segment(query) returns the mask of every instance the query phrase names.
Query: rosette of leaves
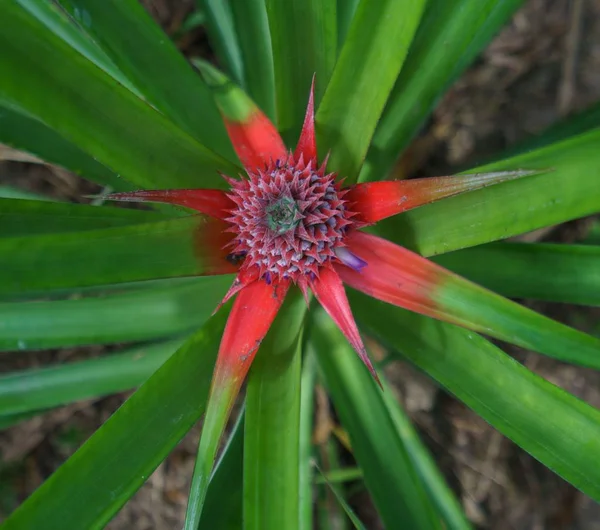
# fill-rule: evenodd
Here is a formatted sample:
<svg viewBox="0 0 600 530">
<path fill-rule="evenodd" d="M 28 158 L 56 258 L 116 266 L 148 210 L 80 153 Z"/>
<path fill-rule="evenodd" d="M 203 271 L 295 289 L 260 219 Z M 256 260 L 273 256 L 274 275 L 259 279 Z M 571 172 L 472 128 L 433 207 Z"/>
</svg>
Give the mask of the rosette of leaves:
<svg viewBox="0 0 600 530">
<path fill-rule="evenodd" d="M 457 176 L 402 180 L 389 177 L 396 159 L 419 130 L 438 98 L 521 4 L 520 0 L 381 0 L 256 0 L 202 3 L 211 40 L 223 72 L 203 63 L 195 70 L 135 0 L 11 0 L 0 5 L 0 141 L 75 172 L 116 192 L 106 198 L 167 203 L 148 210 L 0 198 L 0 347 L 9 351 L 95 344 L 130 343 L 122 351 L 91 360 L 0 376 L 0 418 L 4 426 L 77 400 L 138 388 L 104 425 L 5 521 L 5 528 L 101 528 L 116 514 L 191 427 L 207 412 L 188 501 L 185 528 L 311 529 L 314 482 L 311 445 L 312 397 L 317 374 L 329 392 L 380 517 L 388 528 L 469 528 L 469 524 L 388 387 L 383 370 L 372 366 L 360 332 L 377 338 L 394 357 L 409 360 L 537 459 L 593 498 L 600 499 L 600 414 L 594 408 L 529 371 L 487 339 L 492 338 L 591 369 L 600 367 L 600 341 L 517 304 L 503 296 L 590 305 L 600 302 L 600 249 L 594 246 L 510 243 L 499 240 L 600 211 L 600 131 L 587 116 L 541 137 L 534 146 Z M 244 421 L 236 421 L 216 467 L 217 449 L 235 398 L 246 379 Z"/>
</svg>

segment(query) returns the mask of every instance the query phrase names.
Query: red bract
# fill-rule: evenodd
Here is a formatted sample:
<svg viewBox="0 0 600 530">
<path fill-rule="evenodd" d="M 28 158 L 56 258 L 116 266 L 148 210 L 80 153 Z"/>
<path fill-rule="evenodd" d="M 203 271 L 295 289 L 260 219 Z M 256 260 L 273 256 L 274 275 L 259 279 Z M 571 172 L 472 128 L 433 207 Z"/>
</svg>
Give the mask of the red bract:
<svg viewBox="0 0 600 530">
<path fill-rule="evenodd" d="M 432 316 L 447 319 L 444 313 L 436 310 L 435 292 L 438 285 L 453 278 L 451 274 L 420 256 L 392 243 L 358 231 L 363 227 L 395 214 L 453 195 L 529 174 L 522 171 L 359 184 L 345 188 L 337 175 L 326 171 L 327 160 L 319 166 L 315 138 L 313 96 L 311 91 L 305 122 L 295 153 L 287 151 L 275 127 L 258 108 L 246 99 L 232 111 L 221 104 L 226 127 L 246 173 L 240 180 L 224 176 L 230 186 L 229 192 L 211 189 L 193 190 L 143 191 L 110 195 L 113 200 L 152 201 L 171 203 L 191 208 L 219 220 L 224 230 L 221 247 L 215 247 L 215 254 L 225 245 L 229 263 L 237 268 L 237 277 L 222 302 L 237 295 L 222 341 L 214 374 L 210 401 L 225 399 L 227 414 L 257 351 L 290 287 L 297 285 L 308 299 L 308 292 L 312 291 L 375 377 L 376 373 L 370 362 L 351 311 L 342 282 L 383 301 Z M 221 429 L 223 423 L 212 416 L 210 403 L 204 429 Z"/>
</svg>

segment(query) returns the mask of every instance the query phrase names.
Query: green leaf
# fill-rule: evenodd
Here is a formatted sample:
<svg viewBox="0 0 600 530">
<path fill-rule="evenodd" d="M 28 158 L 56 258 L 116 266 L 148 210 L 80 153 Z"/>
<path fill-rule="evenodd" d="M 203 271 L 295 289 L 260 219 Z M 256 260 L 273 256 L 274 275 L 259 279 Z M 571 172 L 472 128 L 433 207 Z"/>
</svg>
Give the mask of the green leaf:
<svg viewBox="0 0 600 530">
<path fill-rule="evenodd" d="M 325 482 L 329 488 L 333 493 L 336 499 L 353 525 L 356 530 L 366 530 L 366 528 L 358 518 L 352 509 L 346 501 L 343 495 L 335 485 L 329 482 L 325 476 L 319 468 L 317 468 L 321 474 Z"/>
<path fill-rule="evenodd" d="M 36 369 L 15 372 L 0 376 L 0 415 L 21 414 L 67 404 L 76 401 L 103 396 L 117 392 L 128 390 L 141 384 L 173 354 L 182 343 L 183 339 L 168 342 L 134 347 L 120 353 L 108 355 L 99 358 Z"/>
<path fill-rule="evenodd" d="M 174 285 L 168 285 L 144 286 L 124 292 L 110 292 L 101 296 L 54 301 L 36 301 L 0 303 L 0 351 L 40 349 L 91 344 L 102 344 L 160 339 L 192 331 L 207 320 L 233 281 L 230 275 L 185 279 Z"/>
<path fill-rule="evenodd" d="M 243 485 L 244 411 L 241 411 L 216 465 L 212 475 L 198 529 L 239 530 L 243 527 L 242 513 Z"/>
<path fill-rule="evenodd" d="M 220 443 L 232 409 L 262 341 L 285 300 L 287 286 L 278 298 L 277 289 L 263 289 L 267 286 L 256 282 L 246 285 L 237 297 L 220 346 L 218 359 L 214 370 L 212 383 L 194 468 L 184 525 L 185 530 L 195 530 L 199 521 Z M 252 307 L 250 301 L 258 310 L 262 320 L 250 315 Z M 289 314 L 288 308 L 293 304 L 288 297 L 285 313 Z M 295 487 L 298 488 L 298 477 L 296 473 Z M 298 457 L 298 451 L 296 446 L 296 461 Z M 266 307 L 274 300 L 273 305 Z"/>
<path fill-rule="evenodd" d="M 316 76 L 315 87 L 315 108 L 318 107 L 327 86 L 334 67 L 337 53 L 337 33 L 336 0 L 265 0 L 267 9 L 273 52 L 277 123 L 279 129 L 286 144 L 291 145 L 297 141 L 304 119 L 312 78 Z"/>
<path fill-rule="evenodd" d="M 139 96 L 139 92 L 128 79 L 96 43 L 83 31 L 81 26 L 72 19 L 57 5 L 56 0 L 41 2 L 34 0 L 16 0 L 21 7 L 26 10 L 50 31 L 94 64 L 103 70 L 132 92 Z M 90 22 L 89 17 L 84 17 L 86 25 Z"/>
<path fill-rule="evenodd" d="M 352 22 L 353 17 L 355 13 L 360 0 L 337 0 L 337 11 L 338 41 L 338 50 L 341 50 L 345 41 L 347 34 Z"/>
<path fill-rule="evenodd" d="M 60 5 L 77 21 L 88 35 L 97 43 L 119 68 L 138 88 L 146 100 L 201 143 L 234 163 L 237 159 L 209 90 L 165 33 L 153 20 L 138 0 L 57 0 Z"/>
<path fill-rule="evenodd" d="M 224 120 L 235 123 L 245 123 L 254 113 L 259 112 L 256 104 L 242 88 L 231 81 L 225 74 L 208 62 L 201 59 L 194 59 L 193 62 L 201 73 L 205 81 L 212 91 L 216 102 L 222 114 Z"/>
<path fill-rule="evenodd" d="M 271 329 L 265 338 L 250 370 L 246 395 L 246 419 L 244 445 L 244 530 L 297 530 L 300 522 L 299 491 L 299 455 L 301 352 L 302 335 L 306 304 L 299 292 L 289 295 Z"/>
<path fill-rule="evenodd" d="M 442 94 L 473 60 L 500 28 L 522 4 L 524 0 L 464 0 L 458 1 L 430 0 L 401 73 L 397 80 L 373 139 L 372 145 L 360 175 L 360 181 L 383 179 L 421 126 Z"/>
<path fill-rule="evenodd" d="M 91 438 L 3 523 L 6 530 L 29 528 L 59 528 L 63 530 L 80 530 L 84 528 L 103 528 L 122 506 L 136 491 L 203 413 L 208 393 L 212 370 L 227 315 L 227 311 L 221 311 L 164 363 Z"/>
<path fill-rule="evenodd" d="M 316 116 L 318 143 L 321 154 L 331 150 L 328 167 L 354 182 L 362 165 L 378 121 L 391 90 L 402 66 L 425 5 L 425 0 L 362 0 L 359 4 L 331 79 Z"/>
<path fill-rule="evenodd" d="M 600 246 L 583 245 L 508 243 L 493 243 L 451 253 L 436 257 L 434 261 L 455 272 L 485 287 L 508 297 L 522 298 L 587 305 L 600 306 Z"/>
<path fill-rule="evenodd" d="M 600 152 L 597 148 L 600 138 L 600 130 L 595 130 L 551 146 L 509 159 L 470 170 L 469 173 L 522 169 L 551 169 L 551 171 L 468 193 L 415 209 L 381 222 L 377 226 L 378 233 L 425 256 L 430 256 L 505 238 L 546 226 L 560 223 L 600 211 L 600 195 L 597 190 L 600 179 Z"/>
<path fill-rule="evenodd" d="M 40 410 L 38 411 L 31 412 L 20 414 L 11 414 L 3 416 L 0 416 L 0 431 L 7 429 L 15 425 L 32 418 L 47 411 L 45 410 Z"/>
<path fill-rule="evenodd" d="M 107 207 L 101 208 L 97 206 L 52 202 L 37 200 L 9 199 L 0 198 L 0 237 L 14 237 L 18 236 L 73 232 L 131 225 L 162 220 L 165 216 L 149 211 Z"/>
<path fill-rule="evenodd" d="M 5 199 L 17 199 L 41 201 L 55 201 L 52 198 L 33 192 L 10 186 L 4 186 L 0 185 L 0 198 Z"/>
<path fill-rule="evenodd" d="M 321 477 L 316 477 L 315 482 L 317 484 L 334 483 L 352 482 L 350 481 L 362 480 L 363 477 L 363 473 L 361 469 L 357 467 L 346 467 L 334 469 L 328 472 Z"/>
<path fill-rule="evenodd" d="M 300 519 L 299 526 L 300 530 L 313 530 L 313 483 L 312 446 L 314 402 L 316 363 L 314 349 L 309 347 L 303 359 L 301 380 L 299 432 L 299 507 Z"/>
<path fill-rule="evenodd" d="M 428 295 L 431 301 L 423 304 L 432 309 L 423 312 L 434 317 L 537 352 L 568 362 L 600 369 L 600 340 L 544 316 L 481 287 L 458 276 L 443 270 L 439 277 L 434 281 L 436 285 Z"/>
<path fill-rule="evenodd" d="M 0 8 L 0 47 L 4 50 L 0 57 L 0 98 L 11 102 L 59 133 L 65 138 L 122 177 L 138 186 L 153 187 L 191 187 L 203 185 L 225 186 L 224 180 L 218 176 L 217 171 L 236 172 L 235 166 L 204 147 L 173 124 L 159 112 L 137 97 L 49 31 L 38 21 L 13 2 L 4 2 Z"/>
<path fill-rule="evenodd" d="M 341 466 L 340 459 L 340 455 L 344 450 L 333 432 L 334 436 L 329 434 L 325 442 L 320 444 L 316 451 L 318 458 L 313 459 L 310 465 L 313 468 L 321 472 L 321 476 L 318 475 L 316 483 L 319 482 L 325 486 L 317 489 L 324 493 L 324 502 L 321 508 L 322 513 L 319 518 L 319 524 L 323 523 L 327 520 L 327 528 L 339 530 L 350 530 L 352 521 L 346 517 L 345 508 L 340 502 L 334 503 L 329 492 L 331 488 L 328 480 L 322 475 L 322 471 L 319 467 L 318 461 L 329 469 L 339 469 Z M 349 498 L 352 492 L 351 487 L 343 489 L 337 489 L 333 494 L 334 497 L 339 497 L 343 503 Z M 354 492 L 359 488 L 363 489 L 364 484 L 355 485 Z"/>
<path fill-rule="evenodd" d="M 349 435 L 353 453 L 364 473 L 364 480 L 386 528 L 441 528 L 436 511 L 426 494 L 424 487 L 415 471 L 404 446 L 397 434 L 381 394 L 381 390 L 336 326 L 322 311 L 311 312 L 311 341 L 317 353 L 317 358 L 329 392 L 342 423 Z"/>
<path fill-rule="evenodd" d="M 383 388 L 382 397 L 398 436 L 401 440 L 414 467 L 432 501 L 441 515 L 449 530 L 468 530 L 472 528 L 463 511 L 459 502 L 447 484 L 445 479 L 435 461 L 424 444 L 419 437 L 409 418 L 395 398 L 393 390 L 384 378 L 382 378 Z"/>
<path fill-rule="evenodd" d="M 206 27 L 209 38 L 213 48 L 218 58 L 226 73 L 240 86 L 245 86 L 244 79 L 244 64 L 232 16 L 230 0 L 196 0 L 197 5 L 202 9 L 206 16 Z"/>
<path fill-rule="evenodd" d="M 219 247 L 213 248 L 203 243 L 202 233 L 207 224 L 206 217 L 192 216 L 167 221 L 72 233 L 19 237 L 0 239 L 0 277 L 4 278 L 0 285 L 0 295 L 23 295 L 30 293 L 145 280 L 215 273 L 234 272 L 223 258 L 213 258 Z"/>
<path fill-rule="evenodd" d="M 596 500 L 600 500 L 600 467 L 591 465 L 600 450 L 600 412 L 533 373 L 478 335 L 460 328 L 389 306 L 382 308 L 380 303 L 367 297 L 350 293 L 354 311 L 360 322 L 390 346 L 427 373 L 501 432 L 510 438 L 544 464 Z"/>
<path fill-rule="evenodd" d="M 101 185 L 107 185 L 116 190 L 125 191 L 132 189 L 131 184 L 120 178 L 111 171 L 54 131 L 39 121 L 0 102 L 0 142 L 15 148 L 35 155 L 46 161 L 60 166 Z"/>
<path fill-rule="evenodd" d="M 184 37 L 188 33 L 200 28 L 205 24 L 206 20 L 206 16 L 202 10 L 196 9 L 191 12 L 185 17 L 180 26 L 173 31 L 171 35 L 172 40 L 176 41 Z"/>
<path fill-rule="evenodd" d="M 275 95 L 273 61 L 273 55 L 271 47 L 271 40 L 266 9 L 264 0 L 231 1 L 231 10 L 236 34 L 240 44 L 240 51 L 244 65 L 245 73 L 245 87 L 247 92 L 265 114 L 274 122 L 275 118 Z"/>
</svg>

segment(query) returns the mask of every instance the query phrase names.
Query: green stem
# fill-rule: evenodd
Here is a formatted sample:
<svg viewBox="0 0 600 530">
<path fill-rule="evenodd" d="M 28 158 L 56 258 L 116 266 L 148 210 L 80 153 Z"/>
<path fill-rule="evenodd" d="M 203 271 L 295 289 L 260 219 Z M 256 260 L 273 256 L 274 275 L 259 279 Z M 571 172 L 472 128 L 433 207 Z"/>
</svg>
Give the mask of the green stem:
<svg viewBox="0 0 600 530">
<path fill-rule="evenodd" d="M 293 530 L 299 528 L 299 439 L 301 360 L 301 339 L 306 305 L 299 294 L 289 296 L 264 342 L 250 371 L 246 396 L 246 413 L 244 459 L 244 530 Z"/>
</svg>

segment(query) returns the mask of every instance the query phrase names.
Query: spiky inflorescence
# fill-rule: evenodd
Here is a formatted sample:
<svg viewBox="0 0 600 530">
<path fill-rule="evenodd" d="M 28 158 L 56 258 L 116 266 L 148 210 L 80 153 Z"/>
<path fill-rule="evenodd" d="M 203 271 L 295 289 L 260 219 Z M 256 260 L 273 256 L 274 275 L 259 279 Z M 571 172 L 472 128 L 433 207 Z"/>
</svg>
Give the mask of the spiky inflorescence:
<svg viewBox="0 0 600 530">
<path fill-rule="evenodd" d="M 248 173 L 248 177 L 241 180 L 228 179 L 233 189 L 227 194 L 236 205 L 227 221 L 232 225 L 228 230 L 236 234 L 232 243 L 232 258 L 244 258 L 242 271 L 257 267 L 258 276 L 269 282 L 275 279 L 289 279 L 295 282 L 304 277 L 317 277 L 320 267 L 330 265 L 338 250 L 344 245 L 343 240 L 349 228 L 354 224 L 352 220 L 356 213 L 347 210 L 347 202 L 343 198 L 346 193 L 335 180 L 335 173 L 325 174 L 326 161 L 318 169 L 311 160 L 307 164 L 301 155 L 297 161 L 291 153 L 286 161 L 273 161 L 263 170 Z"/>
</svg>

